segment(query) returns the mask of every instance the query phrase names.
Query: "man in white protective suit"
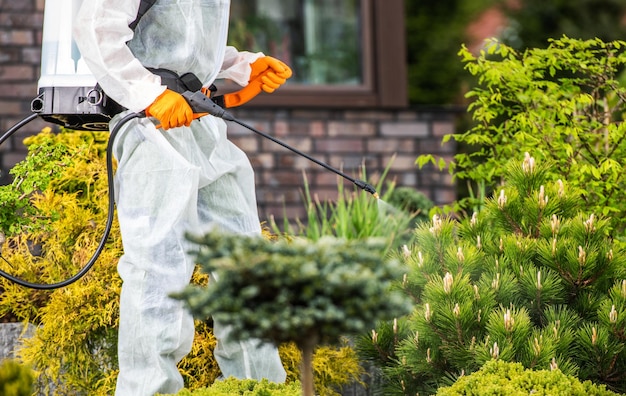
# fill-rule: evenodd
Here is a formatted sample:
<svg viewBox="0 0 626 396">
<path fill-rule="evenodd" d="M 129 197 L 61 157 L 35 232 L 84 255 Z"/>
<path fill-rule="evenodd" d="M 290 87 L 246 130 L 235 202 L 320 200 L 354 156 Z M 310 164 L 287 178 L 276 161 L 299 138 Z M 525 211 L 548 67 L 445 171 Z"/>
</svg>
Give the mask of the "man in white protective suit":
<svg viewBox="0 0 626 396">
<path fill-rule="evenodd" d="M 194 334 L 193 319 L 180 302 L 169 298 L 170 293 L 182 290 L 190 281 L 195 265 L 188 253 L 192 247 L 183 235 L 187 232 L 202 233 L 213 227 L 240 234 L 261 234 L 256 204 L 253 170 L 245 154 L 227 139 L 225 122 L 210 115 L 197 119 L 183 97 L 166 85 L 153 69 L 173 71 L 180 76 L 192 72 L 206 89 L 217 79 L 229 79 L 244 87 L 251 81 L 261 81 L 263 91 L 271 93 L 291 76 L 291 69 L 280 61 L 260 53 L 240 52 L 226 45 L 230 4 L 229 0 L 156 0 L 133 28 L 128 26 L 137 18 L 141 0 L 85 0 L 74 22 L 74 37 L 85 61 L 106 94 L 131 112 L 145 111 L 149 118 L 135 118 L 123 126 L 115 141 L 114 154 L 118 162 L 115 180 L 117 210 L 124 250 L 117 269 L 123 281 L 121 294 L 118 354 L 120 371 L 117 381 L 116 396 L 150 396 L 156 393 L 177 393 L 184 385 L 176 364 L 190 351 Z M 255 340 L 244 342 L 227 341 L 228 329 L 215 322 L 214 333 L 218 341 L 214 354 L 224 377 L 249 378 L 285 382 L 286 374 L 275 346 Z M 127 112 L 115 116 L 111 122 L 112 128 Z"/>
</svg>

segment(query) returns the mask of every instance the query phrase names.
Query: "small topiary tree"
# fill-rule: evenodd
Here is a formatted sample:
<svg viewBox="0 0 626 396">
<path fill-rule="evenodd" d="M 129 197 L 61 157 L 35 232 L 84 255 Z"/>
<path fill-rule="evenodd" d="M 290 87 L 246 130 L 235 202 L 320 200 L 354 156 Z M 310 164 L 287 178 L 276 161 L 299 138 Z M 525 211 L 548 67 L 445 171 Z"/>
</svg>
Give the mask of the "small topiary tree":
<svg viewBox="0 0 626 396">
<path fill-rule="evenodd" d="M 390 290 L 391 282 L 400 278 L 404 270 L 396 261 L 384 261 L 381 254 L 385 244 L 374 240 L 362 240 L 346 241 L 330 237 L 322 238 L 315 243 L 302 239 L 270 241 L 260 238 L 212 233 L 190 239 L 201 245 L 197 260 L 205 272 L 218 274 L 220 280 L 210 283 L 206 288 L 191 286 L 175 296 L 185 302 L 196 318 L 212 317 L 233 328 L 232 335 L 238 339 L 256 338 L 276 343 L 294 342 L 303 353 L 302 382 L 303 393 L 307 396 L 314 394 L 312 359 L 313 350 L 319 344 L 337 344 L 344 335 L 364 332 L 372 328 L 378 319 L 386 319 L 405 314 L 409 310 L 408 299 L 397 291 Z"/>
<path fill-rule="evenodd" d="M 583 206 L 578 194 L 559 180 L 550 181 L 551 164 L 546 162 L 539 166 L 528 154 L 523 162 L 510 163 L 506 170 L 505 185 L 485 205 L 484 209 L 471 217 L 457 220 L 435 216 L 432 223 L 416 229 L 416 244 L 406 248 L 401 256 L 411 268 L 402 285 L 416 305 L 410 318 L 393 326 L 382 326 L 359 342 L 359 351 L 364 358 L 373 360 L 383 367 L 388 386 L 385 394 L 409 395 L 434 393 L 455 378 L 476 371 L 488 360 L 497 359 L 522 363 L 526 368 L 541 369 L 559 368 L 564 373 L 603 384 L 620 392 L 626 391 L 626 277 L 626 255 L 610 237 L 609 220 L 578 212 Z"/>
</svg>

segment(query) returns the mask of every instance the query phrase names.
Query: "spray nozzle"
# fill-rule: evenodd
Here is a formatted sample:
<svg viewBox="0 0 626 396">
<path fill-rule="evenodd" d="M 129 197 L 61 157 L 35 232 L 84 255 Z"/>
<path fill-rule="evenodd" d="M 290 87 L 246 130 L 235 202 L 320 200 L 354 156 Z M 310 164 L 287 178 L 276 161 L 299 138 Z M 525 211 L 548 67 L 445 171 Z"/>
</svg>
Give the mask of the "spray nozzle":
<svg viewBox="0 0 626 396">
<path fill-rule="evenodd" d="M 364 181 L 360 180 L 354 180 L 354 184 L 358 187 L 369 193 L 373 195 L 374 198 L 379 199 L 379 196 L 374 187 L 370 184 Z"/>
</svg>

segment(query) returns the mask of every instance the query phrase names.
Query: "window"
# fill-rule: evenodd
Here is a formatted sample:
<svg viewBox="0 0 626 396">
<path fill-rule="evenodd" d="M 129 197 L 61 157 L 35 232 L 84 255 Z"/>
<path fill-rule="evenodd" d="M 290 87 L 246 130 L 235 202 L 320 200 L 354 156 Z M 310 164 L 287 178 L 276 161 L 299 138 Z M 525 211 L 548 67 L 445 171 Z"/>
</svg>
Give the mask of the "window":
<svg viewBox="0 0 626 396">
<path fill-rule="evenodd" d="M 403 2 L 396 0 L 289 0 L 232 0 L 229 42 L 238 48 L 253 51 L 261 51 L 284 61 L 292 67 L 294 74 L 286 86 L 274 94 L 258 97 L 251 104 L 266 105 L 344 107 L 387 106 L 406 106 L 406 65 L 404 43 Z"/>
</svg>

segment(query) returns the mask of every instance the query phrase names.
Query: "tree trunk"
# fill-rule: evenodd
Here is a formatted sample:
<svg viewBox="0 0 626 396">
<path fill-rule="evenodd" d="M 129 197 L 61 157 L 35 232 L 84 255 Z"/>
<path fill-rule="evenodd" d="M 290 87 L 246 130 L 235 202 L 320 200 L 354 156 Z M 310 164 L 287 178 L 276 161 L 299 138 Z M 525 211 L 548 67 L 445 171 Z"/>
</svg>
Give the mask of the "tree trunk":
<svg viewBox="0 0 626 396">
<path fill-rule="evenodd" d="M 314 349 L 317 343 L 317 336 L 313 336 L 299 345 L 302 355 L 301 383 L 302 385 L 303 396 L 315 396 L 313 367 L 312 365 L 313 353 Z"/>
</svg>

